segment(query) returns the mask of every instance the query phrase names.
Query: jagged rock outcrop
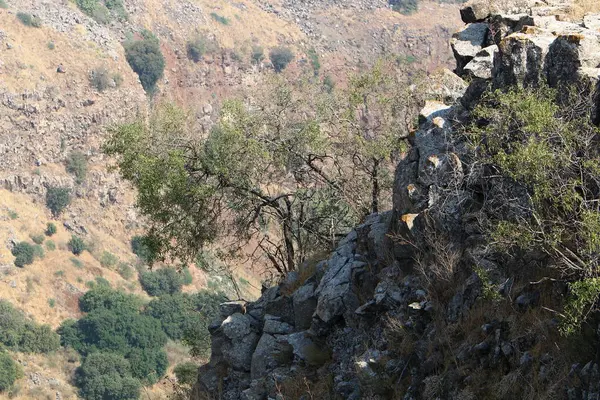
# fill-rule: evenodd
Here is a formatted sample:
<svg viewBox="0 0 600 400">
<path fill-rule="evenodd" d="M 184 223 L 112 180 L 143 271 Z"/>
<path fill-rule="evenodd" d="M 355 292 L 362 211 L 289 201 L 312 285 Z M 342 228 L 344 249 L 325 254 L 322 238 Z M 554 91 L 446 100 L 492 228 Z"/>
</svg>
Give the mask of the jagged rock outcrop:
<svg viewBox="0 0 600 400">
<path fill-rule="evenodd" d="M 245 313 L 224 314 L 212 327 L 212 361 L 201 368 L 193 398 L 200 398 L 200 392 L 221 393 L 223 399 L 275 399 L 286 381 L 307 378 L 309 382 L 330 381 L 329 390 L 312 398 L 371 399 L 403 398 L 408 399 L 464 399 L 487 398 L 531 398 L 551 393 L 557 398 L 590 399 L 598 397 L 598 364 L 569 365 L 549 342 L 557 323 L 552 314 L 541 314 L 533 323 L 526 319 L 538 306 L 542 292 L 540 284 L 516 282 L 510 271 L 514 266 L 487 250 L 478 219 L 484 213 L 503 212 L 505 205 L 495 202 L 496 193 L 510 191 L 516 203 L 527 200 L 523 189 L 500 177 L 482 188 L 479 172 L 469 162 L 469 151 L 455 131 L 456 124 L 463 123 L 486 89 L 522 85 L 580 83 L 595 91 L 600 73 L 600 34 L 594 27 L 595 16 L 589 16 L 580 24 L 548 19 L 549 11 L 562 9 L 560 5 L 531 8 L 524 14 L 500 14 L 476 3 L 464 9 L 461 17 L 470 25 L 454 37 L 452 45 L 457 59 L 457 72 L 472 81 L 453 105 L 431 100 L 421 112 L 420 127 L 411 138 L 412 146 L 397 165 L 392 210 L 371 217 L 342 240 L 328 259 L 317 264 L 314 273 L 304 282 L 287 283 L 267 289 L 258 301 L 246 305 Z M 509 309 L 488 313 L 478 305 L 485 296 L 503 298 Z M 544 291 L 558 300 L 565 294 L 564 285 L 549 280 Z M 539 255 L 525 256 L 518 268 L 526 269 Z M 534 380 L 536 384 L 523 388 L 522 381 Z"/>
</svg>

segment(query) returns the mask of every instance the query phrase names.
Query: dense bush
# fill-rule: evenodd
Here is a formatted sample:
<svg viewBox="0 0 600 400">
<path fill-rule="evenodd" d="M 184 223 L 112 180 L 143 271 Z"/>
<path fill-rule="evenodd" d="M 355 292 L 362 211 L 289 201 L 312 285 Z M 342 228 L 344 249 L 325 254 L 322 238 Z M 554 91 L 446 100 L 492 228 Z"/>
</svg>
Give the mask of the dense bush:
<svg viewBox="0 0 600 400">
<path fill-rule="evenodd" d="M 156 251 L 154 250 L 153 245 L 150 239 L 146 236 L 141 236 L 137 235 L 139 236 L 134 236 L 131 240 L 131 244 L 132 252 L 137 255 L 139 259 L 146 263 L 151 264 L 157 257 Z"/>
<path fill-rule="evenodd" d="M 165 268 L 154 271 L 148 271 L 140 274 L 140 282 L 144 290 L 151 296 L 160 296 L 168 294 L 172 294 L 180 292 L 183 284 L 181 277 L 175 269 L 171 268 Z"/>
<path fill-rule="evenodd" d="M 275 71 L 280 72 L 287 67 L 288 64 L 293 60 L 294 56 L 290 49 L 286 47 L 278 47 L 271 50 L 269 54 L 270 60 L 273 65 Z"/>
<path fill-rule="evenodd" d="M 17 363 L 15 363 L 9 354 L 0 350 L 0 393 L 9 390 L 22 373 Z"/>
<path fill-rule="evenodd" d="M 16 309 L 8 301 L 0 300 L 0 344 L 1 344 L 13 350 L 31 353 L 46 353 L 57 350 L 60 345 L 59 337 L 48 325 L 38 325 L 32 321 L 25 317 L 23 313 Z"/>
<path fill-rule="evenodd" d="M 81 311 L 88 313 L 97 310 L 104 309 L 113 310 L 116 312 L 136 312 L 140 310 L 142 303 L 140 298 L 134 295 L 126 293 L 122 291 L 109 288 L 102 286 L 98 286 L 98 287 L 88 291 L 79 300 L 79 306 Z"/>
<path fill-rule="evenodd" d="M 70 204 L 71 198 L 71 192 L 69 188 L 63 187 L 52 187 L 48 187 L 46 195 L 46 205 L 50 210 L 52 214 L 55 218 L 59 217 L 65 208 Z"/>
<path fill-rule="evenodd" d="M 85 243 L 82 238 L 81 238 L 77 236 L 73 235 L 67 244 L 69 250 L 75 255 L 80 255 L 82 252 L 86 250 L 86 246 Z"/>
<path fill-rule="evenodd" d="M 191 386 L 195 384 L 197 379 L 198 373 L 198 365 L 192 362 L 185 362 L 177 365 L 174 369 L 174 373 L 179 383 L 185 385 L 189 385 Z"/>
<path fill-rule="evenodd" d="M 67 172 L 71 174 L 75 177 L 76 183 L 80 184 L 84 182 L 86 177 L 88 168 L 87 163 L 87 158 L 85 154 L 79 151 L 75 151 L 70 153 L 66 160 L 66 168 Z"/>
<path fill-rule="evenodd" d="M 54 223 L 49 222 L 47 225 L 45 232 L 46 235 L 50 237 L 56 233 L 57 231 L 56 225 Z"/>
<path fill-rule="evenodd" d="M 20 21 L 25 25 L 30 27 L 34 27 L 38 28 L 42 26 L 41 20 L 37 17 L 27 13 L 19 12 L 16 15 L 19 20 Z"/>
<path fill-rule="evenodd" d="M 81 366 L 77 369 L 75 377 L 75 383 L 80 389 L 80 393 L 81 397 L 87 400 L 131 400 L 139 398 L 140 384 L 138 380 L 132 377 L 130 363 L 120 355 L 111 353 L 99 353 L 92 354 L 85 359 Z"/>
<path fill-rule="evenodd" d="M 11 251 L 15 259 L 14 264 L 18 267 L 23 267 L 26 265 L 33 263 L 35 254 L 34 247 L 30 244 L 26 242 L 20 242 L 15 245 Z"/>
<path fill-rule="evenodd" d="M 150 93 L 154 91 L 157 82 L 163 75 L 165 64 L 165 60 L 161 51 L 158 39 L 149 30 L 142 33 L 143 39 L 131 42 L 125 45 L 126 59 L 132 68 L 138 75 L 143 88 Z"/>
<path fill-rule="evenodd" d="M 70 320 L 65 321 L 59 329 L 62 344 L 73 348 L 85 356 L 98 352 L 110 352 L 115 353 L 130 361 L 131 365 L 129 369 L 132 376 L 147 384 L 151 384 L 157 381 L 165 372 L 167 365 L 166 355 L 162 349 L 167 339 L 162 329 L 159 321 L 147 315 L 142 315 L 139 311 L 141 302 L 137 297 L 104 287 L 97 287 L 85 294 L 80 301 L 81 311 L 87 311 L 86 315 L 78 321 Z"/>
<path fill-rule="evenodd" d="M 208 335 L 207 326 L 218 314 L 218 305 L 226 300 L 225 295 L 218 293 L 201 292 L 196 294 L 191 295 L 183 293 L 162 296 L 157 299 L 153 299 L 146 307 L 145 313 L 159 320 L 164 331 L 172 340 L 179 340 L 185 337 L 188 332 L 198 332 Z"/>
</svg>

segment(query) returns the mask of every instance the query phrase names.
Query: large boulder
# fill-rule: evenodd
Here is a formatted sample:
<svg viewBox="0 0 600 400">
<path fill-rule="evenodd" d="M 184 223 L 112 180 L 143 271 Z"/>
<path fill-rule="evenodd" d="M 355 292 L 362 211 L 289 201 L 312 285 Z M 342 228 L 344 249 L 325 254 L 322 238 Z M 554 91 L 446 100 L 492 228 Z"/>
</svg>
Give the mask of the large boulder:
<svg viewBox="0 0 600 400">
<path fill-rule="evenodd" d="M 451 40 L 451 45 L 456 61 L 456 69 L 455 71 L 459 76 L 463 74 L 463 69 L 476 55 L 483 47 L 485 47 L 489 30 L 487 23 L 472 23 L 454 34 Z"/>
<path fill-rule="evenodd" d="M 486 80 L 491 79 L 492 75 L 493 62 L 495 54 L 498 50 L 498 46 L 492 45 L 481 49 L 470 62 L 463 68 L 464 75 L 472 79 L 482 79 Z"/>
</svg>

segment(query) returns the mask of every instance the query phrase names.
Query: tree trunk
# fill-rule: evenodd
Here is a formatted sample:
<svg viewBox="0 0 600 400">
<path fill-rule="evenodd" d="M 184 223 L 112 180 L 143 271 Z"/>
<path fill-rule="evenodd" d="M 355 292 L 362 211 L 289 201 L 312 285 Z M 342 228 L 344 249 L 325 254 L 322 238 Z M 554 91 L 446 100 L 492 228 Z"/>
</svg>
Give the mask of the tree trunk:
<svg viewBox="0 0 600 400">
<path fill-rule="evenodd" d="M 283 223 L 283 233 L 287 259 L 287 267 L 286 265 L 287 272 L 291 271 L 295 269 L 295 255 L 293 238 L 292 231 L 293 212 L 290 200 L 285 197 L 284 201 L 286 205 L 286 214 Z"/>
<path fill-rule="evenodd" d="M 381 161 L 377 159 L 373 159 L 373 167 L 371 172 L 372 190 L 372 202 L 371 213 L 378 213 L 379 205 L 379 197 L 380 191 L 378 173 L 379 165 Z"/>
</svg>

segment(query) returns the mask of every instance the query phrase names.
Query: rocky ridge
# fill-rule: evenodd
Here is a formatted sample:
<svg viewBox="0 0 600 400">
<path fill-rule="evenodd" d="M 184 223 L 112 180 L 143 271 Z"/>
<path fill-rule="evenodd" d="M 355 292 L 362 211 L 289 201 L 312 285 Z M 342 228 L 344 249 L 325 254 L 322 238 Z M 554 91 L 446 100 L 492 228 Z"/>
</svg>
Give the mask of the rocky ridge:
<svg viewBox="0 0 600 400">
<path fill-rule="evenodd" d="M 454 35 L 451 45 L 456 59 L 456 74 L 468 80 L 469 84 L 453 84 L 450 97 L 446 86 L 444 98 L 459 98 L 455 103 L 428 102 L 420 115 L 421 125 L 412 139 L 414 145 L 397 166 L 392 211 L 372 216 L 343 240 L 329 258 L 318 263 L 311 274 L 289 274 L 280 285 L 266 289 L 256 303 L 223 303 L 221 318 L 211 325 L 212 351 L 210 362 L 201 367 L 192 398 L 201 399 L 207 393 L 226 399 L 339 398 L 469 399 L 484 398 L 546 398 L 595 399 L 600 395 L 598 366 L 591 358 L 583 364 L 565 365 L 560 352 L 551 346 L 557 320 L 538 306 L 541 295 L 560 301 L 566 294 L 564 284 L 549 281 L 543 285 L 531 284 L 527 276 L 518 280 L 515 270 L 525 271 L 537 261 L 535 253 L 524 258 L 518 266 L 510 264 L 499 255 L 487 253 L 476 211 L 502 210 L 503 205 L 494 203 L 495 193 L 510 190 L 518 203 L 522 191 L 499 178 L 482 190 L 479 173 L 468 164 L 468 151 L 455 131 L 487 89 L 513 85 L 530 86 L 545 81 L 553 86 L 566 82 L 580 82 L 590 91 L 597 90 L 600 73 L 600 15 L 589 15 L 579 22 L 560 21 L 556 16 L 564 11 L 564 4 L 530 3 L 507 14 L 488 9 L 485 2 L 467 5 L 460 13 L 466 26 Z M 488 309 L 481 301 L 488 296 L 499 298 L 506 308 Z M 305 386 L 296 397 L 285 392 L 294 380 Z M 446 282 L 436 265 L 442 265 L 453 278 Z M 592 115 L 598 123 L 598 102 Z M 461 267 L 477 265 L 481 272 Z M 316 392 L 325 383 L 325 391 Z"/>
</svg>

